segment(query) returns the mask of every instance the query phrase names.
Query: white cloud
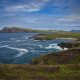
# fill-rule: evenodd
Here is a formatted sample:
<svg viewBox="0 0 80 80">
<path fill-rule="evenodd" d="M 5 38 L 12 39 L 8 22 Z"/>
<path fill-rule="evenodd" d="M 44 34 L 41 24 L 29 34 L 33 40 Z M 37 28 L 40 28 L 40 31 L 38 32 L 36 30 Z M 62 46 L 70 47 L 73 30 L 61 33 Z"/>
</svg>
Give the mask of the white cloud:
<svg viewBox="0 0 80 80">
<path fill-rule="evenodd" d="M 23 17 L 24 16 L 19 16 L 21 17 L 17 16 L 13 17 L 9 19 L 5 19 L 2 23 L 4 24 L 5 21 L 5 25 L 8 26 L 15 26 L 13 25 L 18 26 L 19 26 L 31 28 L 42 29 L 42 28 L 47 29 L 59 29 L 57 30 L 62 29 L 62 30 L 66 29 L 64 30 L 76 29 L 80 29 L 80 16 L 78 15 L 73 15 L 61 16 L 63 17 L 59 16 L 55 16 L 47 15 L 43 15 L 37 14 L 39 15 L 33 15 L 35 16 L 31 15 L 32 16 L 28 15 Z"/>
<path fill-rule="evenodd" d="M 78 15 L 69 15 L 60 17 L 58 16 L 45 16 L 47 15 L 39 16 L 40 15 L 31 17 L 26 18 L 28 17 L 21 19 L 23 22 L 26 22 L 26 24 L 32 26 L 37 27 L 35 26 L 39 27 L 40 26 L 45 28 L 48 27 L 48 28 L 52 27 L 56 28 L 55 27 L 57 28 L 61 26 L 62 27 L 66 28 L 75 27 L 73 28 L 78 27 L 80 27 L 80 16 Z M 45 17 L 45 18 L 44 19 L 44 17 Z"/>
<path fill-rule="evenodd" d="M 51 5 L 49 5 L 53 7 L 53 12 L 56 12 L 61 13 L 59 12 L 66 13 L 72 14 L 72 13 L 76 14 L 80 14 L 80 4 L 76 3 L 78 0 L 52 0 L 51 4 L 50 2 Z M 55 10 L 56 11 L 54 11 L 54 10 Z"/>
<path fill-rule="evenodd" d="M 63 22 L 75 22 L 80 21 L 80 15 L 67 15 L 69 16 L 65 16 L 59 19 L 58 20 L 58 21 Z"/>
<path fill-rule="evenodd" d="M 46 3 L 47 2 L 50 0 L 45 0 L 41 1 L 37 0 L 39 1 L 33 0 L 35 1 L 32 1 L 29 3 L 20 4 L 16 5 L 8 6 L 4 9 L 7 11 L 13 12 L 16 11 L 23 11 L 32 12 L 41 10 L 41 9 Z"/>
</svg>

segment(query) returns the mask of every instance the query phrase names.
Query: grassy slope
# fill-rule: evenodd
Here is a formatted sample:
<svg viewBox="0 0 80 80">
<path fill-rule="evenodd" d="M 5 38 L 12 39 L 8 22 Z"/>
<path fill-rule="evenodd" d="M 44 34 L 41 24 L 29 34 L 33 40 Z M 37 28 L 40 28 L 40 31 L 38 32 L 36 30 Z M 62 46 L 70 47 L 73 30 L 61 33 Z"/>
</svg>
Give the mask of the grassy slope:
<svg viewBox="0 0 80 80">
<path fill-rule="evenodd" d="M 57 32 L 53 34 L 40 34 L 36 36 L 33 37 L 34 39 L 39 40 L 49 40 L 57 38 L 80 38 L 80 33 L 76 33 L 66 32 Z"/>
<path fill-rule="evenodd" d="M 75 42 L 73 43 L 66 44 L 68 43 L 60 44 L 59 45 L 63 47 L 64 46 L 66 47 L 71 46 L 68 48 L 72 48 L 74 49 L 69 49 L 69 50 L 56 53 L 53 53 L 40 57 L 33 60 L 33 64 L 38 64 L 36 65 L 20 65 L 16 64 L 18 65 L 12 64 L 13 65 L 7 64 L 0 64 L 0 80 L 80 80 L 80 46 L 79 44 L 80 42 Z M 50 39 L 62 37 L 67 37 L 80 38 L 80 33 L 72 33 L 62 32 L 59 32 L 55 33 L 55 35 L 51 34 L 44 35 L 40 35 L 44 37 L 45 35 L 45 39 Z M 78 48 L 73 48 L 76 47 Z M 72 46 L 73 45 L 75 46 Z"/>
<path fill-rule="evenodd" d="M 80 80 L 80 64 L 77 64 L 73 65 L 75 64 L 69 65 L 41 65 L 43 66 L 35 65 L 36 66 L 32 65 L 34 66 L 30 65 L 9 65 L 11 64 L 6 65 L 2 64 L 1 66 L 0 64 L 0 80 Z"/>
<path fill-rule="evenodd" d="M 80 48 L 72 48 L 74 49 L 70 49 L 68 50 L 55 53 L 53 53 L 39 57 L 35 59 L 33 59 L 33 64 L 41 65 L 45 65 L 45 64 L 49 65 L 60 64 L 73 64 L 80 63 Z"/>
<path fill-rule="evenodd" d="M 80 47 L 80 41 L 74 41 L 70 42 L 64 43 L 63 42 L 57 45 L 63 48 L 65 47 L 70 48 Z"/>
</svg>

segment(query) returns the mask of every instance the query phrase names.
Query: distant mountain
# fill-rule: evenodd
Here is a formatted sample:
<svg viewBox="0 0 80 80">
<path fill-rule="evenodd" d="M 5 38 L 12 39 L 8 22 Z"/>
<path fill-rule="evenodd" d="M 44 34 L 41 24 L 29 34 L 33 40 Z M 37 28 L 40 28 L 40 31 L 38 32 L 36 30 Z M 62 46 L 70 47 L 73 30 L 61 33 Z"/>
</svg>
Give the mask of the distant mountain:
<svg viewBox="0 0 80 80">
<path fill-rule="evenodd" d="M 80 32 L 80 30 L 73 30 L 70 32 Z"/>
<path fill-rule="evenodd" d="M 17 27 L 4 27 L 4 28 L 0 30 L 0 32 L 5 33 L 9 33 L 22 32 L 36 32 L 47 33 L 48 32 L 49 33 L 58 32 L 60 31 L 50 30 L 44 30 L 32 29 L 23 28 Z"/>
<path fill-rule="evenodd" d="M 46 32 L 51 33 L 55 31 L 46 30 L 42 30 L 32 29 L 21 28 L 17 27 L 4 27 L 4 28 L 0 30 L 0 32 L 5 33 L 10 33 L 23 32 L 37 32 L 48 33 Z"/>
<path fill-rule="evenodd" d="M 0 31 L 1 32 L 5 32 L 5 33 L 9 32 L 9 33 L 22 32 L 32 32 L 32 30 L 31 29 L 27 29 L 15 27 L 6 27 L 1 30 Z"/>
</svg>

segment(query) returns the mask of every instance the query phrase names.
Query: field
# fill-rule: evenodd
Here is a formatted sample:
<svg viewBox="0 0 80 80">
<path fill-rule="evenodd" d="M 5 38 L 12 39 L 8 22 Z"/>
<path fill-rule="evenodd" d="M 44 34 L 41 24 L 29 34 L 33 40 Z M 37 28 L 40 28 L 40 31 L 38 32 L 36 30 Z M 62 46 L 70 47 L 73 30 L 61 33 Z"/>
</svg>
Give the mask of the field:
<svg viewBox="0 0 80 80">
<path fill-rule="evenodd" d="M 44 40 L 48 40 L 58 38 L 76 38 L 79 40 L 67 43 L 63 43 L 59 44 L 58 45 L 63 48 L 66 47 L 70 49 L 66 50 L 54 53 L 55 52 L 51 53 L 47 54 L 48 55 L 41 56 L 37 58 L 33 59 L 31 64 L 0 64 L 0 80 L 80 80 L 80 39 L 79 41 L 80 37 L 80 33 L 63 32 L 62 32 L 56 32 L 58 33 L 50 34 L 40 34 L 34 37 L 35 39 Z"/>
<path fill-rule="evenodd" d="M 69 32 L 65 32 L 61 31 L 63 32 L 58 31 L 60 32 L 55 32 L 52 34 L 40 34 L 32 37 L 37 40 L 50 40 L 60 38 L 75 38 L 79 39 L 80 37 L 80 33 L 75 33 Z"/>
<path fill-rule="evenodd" d="M 13 65 L 7 64 L 3 64 L 1 65 L 0 66 L 0 80 L 80 80 L 80 64 L 74 64 L 76 65 L 73 64 L 69 65 L 71 64 L 63 65 L 40 65 L 42 66 L 36 65 L 31 66 L 33 65 L 15 65 L 11 64 Z"/>
</svg>

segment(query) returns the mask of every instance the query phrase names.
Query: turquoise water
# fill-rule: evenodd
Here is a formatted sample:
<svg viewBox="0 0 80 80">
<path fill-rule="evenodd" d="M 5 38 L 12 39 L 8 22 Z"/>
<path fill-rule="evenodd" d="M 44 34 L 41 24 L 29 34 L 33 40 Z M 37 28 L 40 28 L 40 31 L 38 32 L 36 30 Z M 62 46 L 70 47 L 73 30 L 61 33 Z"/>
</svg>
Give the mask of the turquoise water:
<svg viewBox="0 0 80 80">
<path fill-rule="evenodd" d="M 14 64 L 12 63 L 17 64 L 25 64 L 30 63 L 33 58 L 43 55 L 45 55 L 52 52 L 56 52 L 62 50 L 58 45 L 57 47 L 57 44 L 62 42 L 66 42 L 66 40 L 53 40 L 43 41 L 39 41 L 31 39 L 28 38 L 38 33 L 0 33 L 0 63 L 2 63 L 9 64 L 7 63 Z"/>
</svg>

